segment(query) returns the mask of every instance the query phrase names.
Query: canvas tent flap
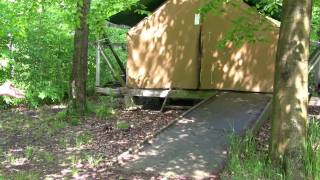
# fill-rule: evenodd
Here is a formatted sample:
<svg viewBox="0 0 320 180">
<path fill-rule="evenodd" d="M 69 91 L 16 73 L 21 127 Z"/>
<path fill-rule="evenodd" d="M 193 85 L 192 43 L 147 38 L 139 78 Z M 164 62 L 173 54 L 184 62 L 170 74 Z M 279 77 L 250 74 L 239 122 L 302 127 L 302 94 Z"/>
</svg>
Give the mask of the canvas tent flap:
<svg viewBox="0 0 320 180">
<path fill-rule="evenodd" d="M 221 15 L 216 16 L 212 14 L 207 15 L 202 27 L 203 51 L 203 56 L 201 62 L 201 89 L 214 89 L 260 92 L 273 92 L 274 67 L 276 56 L 276 50 L 278 34 L 279 30 L 274 23 L 270 21 L 256 12 L 246 11 L 250 7 L 243 3 L 242 3 L 240 7 L 235 7 L 230 5 L 226 5 L 226 11 Z M 239 45 L 234 42 L 227 42 L 225 47 L 218 47 L 218 43 L 224 40 L 223 38 L 227 37 L 227 32 L 236 26 L 232 22 L 236 21 L 236 20 L 243 17 L 244 23 L 248 23 L 248 28 L 251 24 L 252 27 L 259 28 L 257 32 L 254 32 L 254 37 L 258 37 L 262 39 L 254 42 L 245 42 Z"/>
<path fill-rule="evenodd" d="M 227 10 L 223 11 L 222 15 L 207 13 L 200 24 L 197 18 L 198 10 L 207 2 L 203 0 L 168 0 L 150 16 L 141 21 L 134 27 L 129 30 L 128 35 L 127 86 L 131 88 L 152 89 L 211 89 L 245 91 L 258 92 L 273 92 L 273 81 L 274 67 L 278 34 L 279 29 L 274 22 L 270 21 L 254 10 L 246 11 L 251 7 L 239 0 L 239 6 L 225 4 Z M 250 37 L 264 37 L 267 41 L 246 42 L 237 47 L 233 42 L 228 42 L 226 48 L 219 48 L 218 43 L 234 25 L 233 22 L 238 18 L 246 15 L 247 12 L 252 13 L 246 17 L 245 22 L 256 23 L 263 28 Z"/>
<path fill-rule="evenodd" d="M 194 24 L 194 18 L 201 3 L 201 0 L 169 0 L 159 8 L 147 19 L 141 22 L 135 27 L 128 32 L 128 49 L 127 74 L 127 85 L 132 88 L 166 89 L 170 88 L 189 89 L 198 89 L 200 77 L 199 45 L 200 31 L 200 26 Z"/>
</svg>

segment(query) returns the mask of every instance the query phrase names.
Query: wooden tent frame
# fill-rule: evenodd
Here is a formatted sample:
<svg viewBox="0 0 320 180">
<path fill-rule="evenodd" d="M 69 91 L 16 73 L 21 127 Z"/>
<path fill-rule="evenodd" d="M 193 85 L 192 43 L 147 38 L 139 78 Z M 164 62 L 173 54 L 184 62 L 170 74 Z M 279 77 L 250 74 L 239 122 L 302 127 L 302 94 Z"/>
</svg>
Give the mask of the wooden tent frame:
<svg viewBox="0 0 320 180">
<path fill-rule="evenodd" d="M 143 97 L 158 97 L 167 99 L 168 98 L 194 99 L 203 99 L 207 98 L 211 96 L 217 92 L 217 90 L 190 90 L 168 89 L 131 89 L 126 87 L 125 77 L 126 71 L 125 73 L 125 68 L 122 63 L 114 48 L 116 46 L 123 46 L 125 43 L 113 43 L 107 38 L 96 41 L 96 46 L 96 92 L 101 94 L 110 95 L 123 95 Z M 101 87 L 100 81 L 101 61 L 101 57 L 103 58 L 108 68 L 111 72 L 114 79 L 119 81 L 122 87 L 119 88 Z M 317 47 L 311 55 L 309 59 L 309 66 L 308 70 L 310 74 L 317 66 L 320 66 L 320 42 L 313 42 Z M 118 66 L 122 74 L 119 74 L 112 65 L 109 58 L 106 55 L 103 50 L 103 45 L 106 45 L 111 51 L 116 60 Z M 117 25 L 117 28 L 126 28 L 128 27 L 123 27 Z"/>
<path fill-rule="evenodd" d="M 122 47 L 127 44 L 121 43 L 116 43 L 112 42 L 105 34 L 104 38 L 96 41 L 96 83 L 95 81 L 96 88 L 96 92 L 101 94 L 108 95 L 122 95 L 126 96 L 151 97 L 156 97 L 168 99 L 168 98 L 185 99 L 205 99 L 211 96 L 217 92 L 216 90 L 199 90 L 161 89 L 132 89 L 126 87 L 126 70 L 122 63 L 120 58 L 115 50 L 115 46 Z M 101 87 L 101 65 L 102 59 L 106 64 L 108 70 L 110 70 L 112 75 L 114 79 L 120 82 L 121 86 L 120 88 Z M 105 47 L 109 49 L 114 57 L 118 66 L 117 69 L 120 69 L 120 74 L 116 71 L 115 67 L 113 67 L 111 62 L 103 50 Z M 124 25 L 119 25 L 107 22 L 107 26 L 110 27 L 122 29 L 130 29 L 131 27 Z"/>
<path fill-rule="evenodd" d="M 95 82 L 96 87 L 100 87 L 101 83 L 101 60 L 102 58 L 105 62 L 107 66 L 107 67 L 111 72 L 111 74 L 115 80 L 117 80 L 120 82 L 121 86 L 125 86 L 125 73 L 126 75 L 125 69 L 122 63 L 111 42 L 111 41 L 107 38 L 99 40 L 96 43 L 96 84 Z M 118 66 L 119 72 L 113 67 L 111 62 L 109 58 L 107 56 L 104 51 L 104 47 L 106 46 L 112 53 L 112 54 L 114 57 Z M 119 44 L 121 43 L 116 43 Z"/>
</svg>

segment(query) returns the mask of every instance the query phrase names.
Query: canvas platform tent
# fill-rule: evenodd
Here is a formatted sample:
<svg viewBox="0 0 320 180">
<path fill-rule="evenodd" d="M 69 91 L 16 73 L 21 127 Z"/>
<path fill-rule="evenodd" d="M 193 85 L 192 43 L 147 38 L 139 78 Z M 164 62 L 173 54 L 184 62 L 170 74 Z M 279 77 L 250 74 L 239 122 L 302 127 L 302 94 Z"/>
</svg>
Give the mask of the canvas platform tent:
<svg viewBox="0 0 320 180">
<path fill-rule="evenodd" d="M 228 90 L 258 92 L 272 92 L 277 39 L 279 30 L 278 25 L 253 10 L 243 2 L 236 4 L 229 3 L 221 5 L 221 9 L 217 10 L 213 13 L 209 12 L 200 16 L 198 10 L 208 1 L 204 0 L 165 0 L 157 1 L 156 6 L 146 6 L 154 11 L 151 15 L 140 21 L 141 17 L 131 15 L 129 11 L 117 14 L 109 20 L 114 23 L 134 26 L 129 30 L 127 38 L 128 42 L 127 77 L 127 87 L 137 89 L 173 89 L 206 90 L 212 89 L 217 90 Z M 122 21 L 126 15 L 130 15 L 132 19 L 134 21 Z M 245 32 L 237 31 L 236 23 L 243 29 L 248 28 Z M 236 38 L 242 36 L 248 39 L 239 43 Z M 237 36 L 232 36 L 237 32 Z"/>
</svg>

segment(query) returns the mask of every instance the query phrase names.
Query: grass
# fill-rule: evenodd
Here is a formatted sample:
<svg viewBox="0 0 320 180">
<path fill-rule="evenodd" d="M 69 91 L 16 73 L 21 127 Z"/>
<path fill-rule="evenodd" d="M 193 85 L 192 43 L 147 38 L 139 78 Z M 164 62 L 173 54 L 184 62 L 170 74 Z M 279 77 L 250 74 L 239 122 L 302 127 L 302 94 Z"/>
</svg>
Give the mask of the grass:
<svg viewBox="0 0 320 180">
<path fill-rule="evenodd" d="M 4 131 L 7 131 L 11 133 L 17 133 L 21 131 L 21 127 L 23 127 L 24 123 L 24 121 L 23 116 L 18 116 L 14 119 L 6 119 L 2 120 L 2 118 L 0 124 L 0 129 Z"/>
<path fill-rule="evenodd" d="M 71 164 L 73 166 L 75 166 L 82 163 L 82 159 L 79 157 L 75 155 L 72 155 L 68 157 L 68 161 L 69 159 Z"/>
<path fill-rule="evenodd" d="M 129 129 L 130 126 L 127 122 L 123 121 L 117 121 L 116 126 L 116 128 L 121 130 L 125 130 Z"/>
<path fill-rule="evenodd" d="M 6 179 L 21 180 L 35 180 L 40 179 L 40 177 L 38 173 L 37 172 L 27 171 L 19 171 L 13 174 L 8 177 L 6 177 Z M 1 180 L 1 174 L 0 176 L 0 180 Z"/>
<path fill-rule="evenodd" d="M 268 159 L 268 151 L 257 151 L 257 143 L 252 135 L 248 135 L 243 138 L 235 137 L 231 137 L 231 147 L 229 151 L 229 160 L 226 172 L 222 172 L 221 179 L 233 179 L 237 180 L 248 179 L 261 179 L 280 180 L 285 179 L 284 173 L 282 169 L 274 167 Z M 320 180 L 320 125 L 319 120 L 312 119 L 308 129 L 307 146 L 307 153 L 305 157 L 306 171 L 311 179 Z"/>
<path fill-rule="evenodd" d="M 0 158 L 4 156 L 4 151 L 1 147 L 0 150 Z"/>
<path fill-rule="evenodd" d="M 84 131 L 77 135 L 75 139 L 76 147 L 78 147 L 78 148 L 84 145 L 89 143 L 92 139 L 92 134 L 88 131 Z"/>
<path fill-rule="evenodd" d="M 7 153 L 5 154 L 6 162 L 7 162 L 12 165 L 17 163 L 18 159 L 19 158 L 15 157 L 12 153 Z"/>
<path fill-rule="evenodd" d="M 53 117 L 52 122 L 52 126 L 56 129 L 62 129 L 68 126 L 68 125 L 75 126 L 79 125 L 80 123 L 80 121 L 76 114 L 73 114 L 73 112 L 70 112 L 69 116 L 66 109 L 64 110 L 59 112 Z"/>
<path fill-rule="evenodd" d="M 45 151 L 41 151 L 43 152 L 39 152 L 38 157 L 41 162 L 48 164 L 52 164 L 55 160 L 55 158 L 53 154 L 49 152 Z"/>
<path fill-rule="evenodd" d="M 222 175 L 222 179 L 233 179 L 237 180 L 246 179 L 283 179 L 282 174 L 278 169 L 274 169 L 271 164 L 268 160 L 266 152 L 260 152 L 256 150 L 257 144 L 252 135 L 248 135 L 244 138 L 237 137 L 235 136 L 231 137 L 232 141 L 231 142 L 231 147 L 229 153 L 228 172 L 224 172 Z"/>
<path fill-rule="evenodd" d="M 71 167 L 71 172 L 72 176 L 77 176 L 79 172 L 79 169 L 76 167 Z"/>
<path fill-rule="evenodd" d="M 92 113 L 96 115 L 99 119 L 106 120 L 107 120 L 115 115 L 115 98 L 111 96 L 107 96 L 103 97 L 100 97 L 98 101 L 97 102 L 89 101 L 88 101 L 87 105 L 88 113 Z"/>
<path fill-rule="evenodd" d="M 94 168 L 98 166 L 99 164 L 103 159 L 103 157 L 101 156 L 95 157 L 92 155 L 87 154 L 85 157 L 86 160 L 92 168 Z"/>
<path fill-rule="evenodd" d="M 58 142 L 58 143 L 60 146 L 61 147 L 64 149 L 68 148 L 69 144 L 68 139 L 64 137 L 59 137 Z"/>
<path fill-rule="evenodd" d="M 310 125 L 308 130 L 307 145 L 307 153 L 305 157 L 306 157 L 306 172 L 308 172 L 310 177 L 314 177 L 315 180 L 320 180 L 320 121 L 316 119 L 311 119 L 310 121 Z"/>
<path fill-rule="evenodd" d="M 25 157 L 29 160 L 31 160 L 33 158 L 34 154 L 34 148 L 31 146 L 27 146 L 24 151 Z"/>
</svg>

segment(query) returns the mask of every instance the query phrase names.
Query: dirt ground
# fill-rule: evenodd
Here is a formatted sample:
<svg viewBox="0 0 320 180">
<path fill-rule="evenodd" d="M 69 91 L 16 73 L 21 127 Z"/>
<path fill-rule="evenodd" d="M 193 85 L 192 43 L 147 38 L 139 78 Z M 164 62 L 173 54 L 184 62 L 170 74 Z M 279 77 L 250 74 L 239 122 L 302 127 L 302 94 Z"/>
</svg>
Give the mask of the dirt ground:
<svg viewBox="0 0 320 180">
<path fill-rule="evenodd" d="M 122 171 L 116 163 L 116 157 L 130 148 L 141 142 L 146 138 L 167 125 L 180 115 L 184 111 L 176 111 L 170 110 L 163 113 L 153 110 L 140 109 L 131 111 L 126 110 L 120 107 L 113 115 L 106 118 L 100 118 L 93 114 L 89 116 L 83 121 L 76 120 L 69 122 L 62 120 L 65 106 L 61 105 L 53 105 L 49 106 L 44 106 L 36 110 L 24 108 L 16 108 L 0 111 L 0 180 L 5 179 L 116 179 L 167 179 L 157 174 L 135 173 Z M 268 142 L 270 135 L 270 124 L 269 122 L 262 126 L 256 137 L 258 141 L 258 149 L 264 151 L 268 151 Z M 320 112 L 318 107 L 310 107 L 309 111 L 314 114 Z M 189 179 L 181 177 L 180 179 Z"/>
<path fill-rule="evenodd" d="M 147 137 L 153 134 L 158 130 L 164 127 L 174 120 L 182 111 L 171 111 L 162 112 L 150 110 L 141 110 L 127 111 L 122 108 L 118 110 L 110 117 L 101 119 L 94 115 L 88 116 L 85 121 L 73 121 L 69 123 L 59 119 L 65 106 L 45 106 L 36 110 L 32 110 L 24 108 L 18 108 L 0 111 L 0 179 L 91 179 L 161 179 L 162 177 L 155 174 L 133 173 L 122 172 L 118 167 L 116 163 L 116 157 L 133 146 L 141 142 Z"/>
</svg>

